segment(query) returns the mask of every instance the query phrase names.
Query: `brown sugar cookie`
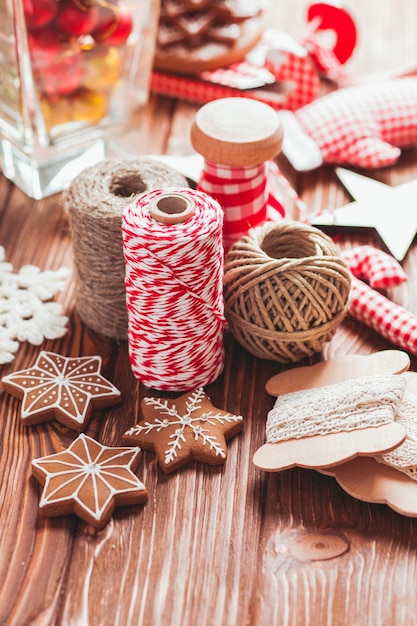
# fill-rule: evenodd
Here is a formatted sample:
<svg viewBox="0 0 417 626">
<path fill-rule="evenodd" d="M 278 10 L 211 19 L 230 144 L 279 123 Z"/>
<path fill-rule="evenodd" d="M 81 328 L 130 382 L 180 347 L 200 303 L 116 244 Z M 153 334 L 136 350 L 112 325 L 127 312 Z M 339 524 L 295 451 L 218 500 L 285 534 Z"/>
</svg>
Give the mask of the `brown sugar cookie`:
<svg viewBox="0 0 417 626">
<path fill-rule="evenodd" d="M 156 69 L 186 74 L 194 74 L 206 70 L 219 68 L 242 60 L 245 56 L 258 42 L 263 32 L 262 6 L 258 1 L 250 2 L 243 0 L 162 0 L 160 14 L 154 65 Z"/>
<path fill-rule="evenodd" d="M 40 513 L 46 517 L 54 517 L 73 513 L 96 529 L 101 529 L 107 524 L 115 507 L 134 504 L 145 503 L 148 495 L 145 486 L 134 474 L 139 462 L 140 448 L 105 447 L 82 433 L 67 449 L 61 452 L 32 460 L 32 474 L 43 486 L 39 507 Z"/>
<path fill-rule="evenodd" d="M 55 420 L 72 429 L 79 432 L 85 427 L 92 414 L 93 410 L 113 405 L 119 402 L 121 397 L 120 391 L 100 374 L 102 361 L 100 356 L 92 356 L 71 358 L 62 356 L 51 352 L 41 351 L 34 365 L 30 368 L 12 373 L 2 378 L 4 389 L 9 393 L 22 401 L 21 414 L 21 420 L 24 425 L 33 425 L 48 421 Z"/>
<path fill-rule="evenodd" d="M 158 461 L 163 471 L 167 473 L 173 472 L 190 461 L 194 460 L 216 465 L 224 463 L 227 456 L 226 440 L 241 430 L 243 425 L 243 418 L 215 408 L 202 388 L 200 388 L 173 400 L 147 397 L 141 403 L 143 420 L 126 432 L 123 438 L 124 443 L 140 445 L 144 449 L 155 450 Z"/>
</svg>

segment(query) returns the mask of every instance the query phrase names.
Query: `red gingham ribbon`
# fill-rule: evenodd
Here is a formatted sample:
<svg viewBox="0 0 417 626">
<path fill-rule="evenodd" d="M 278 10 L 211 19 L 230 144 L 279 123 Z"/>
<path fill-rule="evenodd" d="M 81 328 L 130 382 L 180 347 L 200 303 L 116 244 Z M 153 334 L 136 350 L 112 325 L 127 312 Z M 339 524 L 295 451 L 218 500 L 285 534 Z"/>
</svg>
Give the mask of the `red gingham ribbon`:
<svg viewBox="0 0 417 626">
<path fill-rule="evenodd" d="M 390 255 L 369 245 L 364 245 L 343 251 L 343 256 L 348 264 L 351 271 L 357 278 L 367 280 L 372 288 L 377 289 L 381 289 L 399 284 L 407 280 L 407 276 L 399 263 Z"/>
<path fill-rule="evenodd" d="M 126 302 L 127 306 L 129 355 L 133 374 L 147 387 L 170 391 L 187 391 L 213 382 L 222 371 L 224 363 L 223 332 L 225 321 L 223 314 L 223 281 L 222 210 L 217 202 L 201 192 L 186 188 L 173 188 L 168 191 L 161 189 L 153 190 L 133 199 L 125 209 L 122 222 L 123 248 L 126 265 Z M 194 204 L 194 212 L 187 221 L 177 224 L 161 224 L 151 216 L 149 208 L 152 201 L 157 200 L 165 193 L 181 195 Z"/>
<path fill-rule="evenodd" d="M 392 343 L 413 354 L 417 354 L 417 318 L 405 309 L 393 302 L 358 279 L 353 276 L 352 285 L 352 298 L 350 308 L 350 314 L 358 320 L 372 328 Z"/>
<path fill-rule="evenodd" d="M 278 110 L 295 110 L 314 100 L 319 95 L 320 83 L 317 69 L 311 56 L 300 46 L 295 50 L 284 47 L 278 32 L 270 30 L 265 32 L 260 42 L 245 60 L 213 70 L 207 70 L 195 75 L 184 75 L 154 70 L 151 76 L 151 90 L 156 93 L 197 103 L 207 103 L 219 98 L 236 97 L 247 97 L 261 101 Z"/>
<path fill-rule="evenodd" d="M 285 214 L 285 209 L 279 200 L 271 190 L 267 180 L 270 166 L 269 162 L 249 167 L 232 167 L 220 165 L 205 161 L 203 170 L 198 185 L 198 189 L 208 194 L 219 202 L 224 212 L 223 231 L 223 240 L 225 249 L 229 248 L 232 244 L 246 234 L 250 228 L 257 226 L 267 220 L 274 220 L 281 219 Z"/>
<path fill-rule="evenodd" d="M 376 331 L 392 343 L 413 354 L 417 354 L 417 318 L 401 306 L 393 302 L 375 289 L 360 280 L 356 276 L 367 278 L 374 287 L 386 287 L 398 284 L 407 279 L 403 270 L 394 258 L 381 251 L 374 249 L 370 246 L 361 246 L 351 251 L 344 251 L 343 255 L 351 270 L 352 274 L 351 300 L 349 312 L 353 317 Z"/>
</svg>

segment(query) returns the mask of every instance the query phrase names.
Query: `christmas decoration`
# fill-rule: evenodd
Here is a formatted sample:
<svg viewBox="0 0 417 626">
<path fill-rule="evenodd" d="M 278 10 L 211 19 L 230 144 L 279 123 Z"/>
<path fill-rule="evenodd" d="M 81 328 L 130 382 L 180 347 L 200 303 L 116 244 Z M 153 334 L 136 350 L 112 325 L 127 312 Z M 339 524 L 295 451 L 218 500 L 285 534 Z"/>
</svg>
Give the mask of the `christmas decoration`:
<svg viewBox="0 0 417 626">
<path fill-rule="evenodd" d="M 4 248 L 0 246 L 0 364 L 12 361 L 19 342 L 28 341 L 35 345 L 39 345 L 46 339 L 53 339 L 63 336 L 66 332 L 67 317 L 63 315 L 62 305 L 49 301 L 58 292 L 63 290 L 69 272 L 67 268 L 62 268 L 56 271 L 49 270 L 41 272 L 39 268 L 31 265 L 24 266 L 16 274 L 11 264 L 6 262 Z"/>
<path fill-rule="evenodd" d="M 403 259 L 417 232 L 417 212 L 413 210 L 415 194 L 417 193 L 417 178 L 400 185 L 393 187 L 342 168 L 337 168 L 336 171 L 338 176 L 351 195 L 355 198 L 353 202 L 331 211 L 326 211 L 312 218 L 311 223 L 317 226 L 346 227 L 366 227 L 375 229 L 393 256 L 399 261 Z"/>
<path fill-rule="evenodd" d="M 26 425 L 33 425 L 54 419 L 70 428 L 79 431 L 84 428 L 94 409 L 110 406 L 120 401 L 120 392 L 100 374 L 102 361 L 99 356 L 69 358 L 51 352 L 41 351 L 34 365 L 27 369 L 11 373 L 2 379 L 5 390 L 12 395 L 22 400 L 21 416 L 22 422 Z"/>
<path fill-rule="evenodd" d="M 239 431 L 243 424 L 243 418 L 215 408 L 201 387 L 174 400 L 158 398 L 145 398 L 142 403 L 143 420 L 126 432 L 124 436 L 125 443 L 141 445 L 145 449 L 154 449 L 161 467 L 166 472 L 172 472 L 192 460 L 196 460 L 212 464 L 222 464 L 226 459 L 227 453 L 226 440 Z"/>
<path fill-rule="evenodd" d="M 397 161 L 403 149 L 417 144 L 417 78 L 409 76 L 400 78 L 368 82 L 336 90 L 300 108 L 296 112 L 286 111 L 279 114 L 284 127 L 283 152 L 296 170 L 313 170 L 325 163 L 347 164 L 364 168 L 375 168 L 392 165 Z"/>
<path fill-rule="evenodd" d="M 136 448 L 125 448 L 104 446 L 88 436 L 81 434 L 66 450 L 32 461 L 32 470 L 35 477 L 43 486 L 39 507 L 42 515 L 49 517 L 54 517 L 74 513 L 80 518 L 97 529 L 104 528 L 116 506 L 144 503 L 147 499 L 147 491 L 144 485 L 133 472 L 138 467 L 140 450 Z"/>
</svg>

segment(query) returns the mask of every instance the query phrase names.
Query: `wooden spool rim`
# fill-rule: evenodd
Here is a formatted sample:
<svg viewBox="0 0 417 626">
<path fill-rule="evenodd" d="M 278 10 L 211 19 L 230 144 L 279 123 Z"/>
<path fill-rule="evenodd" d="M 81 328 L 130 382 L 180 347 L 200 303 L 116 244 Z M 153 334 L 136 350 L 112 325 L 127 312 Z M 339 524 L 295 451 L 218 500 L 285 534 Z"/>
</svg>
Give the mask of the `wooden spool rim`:
<svg viewBox="0 0 417 626">
<path fill-rule="evenodd" d="M 185 222 L 193 215 L 195 208 L 194 202 L 189 198 L 182 194 L 173 192 L 167 192 L 155 198 L 150 202 L 149 209 L 149 213 L 151 217 L 160 223 L 167 224 L 176 224 Z"/>
<path fill-rule="evenodd" d="M 242 167 L 258 165 L 276 157 L 281 150 L 283 138 L 283 129 L 276 111 L 267 104 L 247 98 L 232 98 L 217 99 L 205 105 L 197 112 L 191 127 L 191 142 L 195 150 L 203 156 L 207 161 L 232 167 Z"/>
</svg>

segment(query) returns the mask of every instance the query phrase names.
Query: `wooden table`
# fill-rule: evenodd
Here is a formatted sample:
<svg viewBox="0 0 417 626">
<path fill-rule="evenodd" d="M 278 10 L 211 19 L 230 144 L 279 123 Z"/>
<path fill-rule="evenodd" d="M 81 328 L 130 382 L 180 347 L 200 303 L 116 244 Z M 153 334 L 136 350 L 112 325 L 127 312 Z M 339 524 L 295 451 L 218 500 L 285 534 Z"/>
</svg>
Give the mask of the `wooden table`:
<svg viewBox="0 0 417 626">
<path fill-rule="evenodd" d="M 265 418 L 274 401 L 264 391 L 265 380 L 285 367 L 253 357 L 226 334 L 226 361 L 223 374 L 206 389 L 215 405 L 246 417 L 244 431 L 230 442 L 227 463 L 219 468 L 193 463 L 173 475 L 163 475 L 152 452 L 144 452 L 138 472 L 151 494 L 146 506 L 119 508 L 111 521 L 100 533 L 71 516 L 49 520 L 38 517 L 38 486 L 30 475 L 30 459 L 61 449 L 73 440 L 74 433 L 54 422 L 26 429 L 19 423 L 19 404 L 0 388 L 1 442 L 0 525 L 0 624 L 18 626 L 64 624 L 68 626 L 246 626 L 321 626 L 410 626 L 417 623 L 417 523 L 412 519 L 399 515 L 384 505 L 368 505 L 347 495 L 332 478 L 301 468 L 268 475 L 254 468 L 251 456 L 264 441 Z M 0 176 L 0 242 L 15 270 L 30 262 L 45 270 L 72 265 L 72 252 L 67 222 L 58 196 L 35 202 Z M 60 340 L 44 342 L 43 348 L 71 356 L 99 353 L 104 359 L 105 373 L 124 394 L 122 404 L 94 417 L 86 431 L 105 445 L 119 445 L 126 429 L 137 421 L 139 401 L 145 393 L 130 371 L 126 344 L 106 341 L 92 333 L 79 321 L 73 303 L 73 283 L 70 279 L 66 291 L 56 297 L 70 318 L 67 334 Z M 359 28 L 359 43 L 348 70 L 355 74 L 387 70 L 417 61 L 417 6 L 414 0 L 351 0 L 347 4 Z M 191 154 L 189 127 L 197 105 L 151 96 L 144 120 L 143 154 Z M 331 166 L 298 176 L 280 156 L 278 163 L 309 207 L 339 206 L 348 199 Z M 348 316 L 322 354 L 302 364 L 353 353 L 367 354 L 393 346 L 377 334 Z M 271 2 L 269 23 L 298 37 L 303 31 L 307 1 Z M 412 246 L 403 263 L 409 282 L 388 292 L 391 298 L 417 314 L 417 245 Z M 404 152 L 397 166 L 366 173 L 373 178 L 394 186 L 417 177 L 417 148 Z M 12 363 L 0 367 L 0 376 L 31 365 L 41 348 L 23 344 Z M 368 243 L 384 248 L 374 231 L 349 231 L 340 240 L 341 246 Z M 345 543 L 347 550 L 331 559 L 327 549 L 333 541 Z M 310 551 L 293 550 L 301 541 Z M 410 369 L 417 371 L 417 359 L 412 356 Z"/>
</svg>

